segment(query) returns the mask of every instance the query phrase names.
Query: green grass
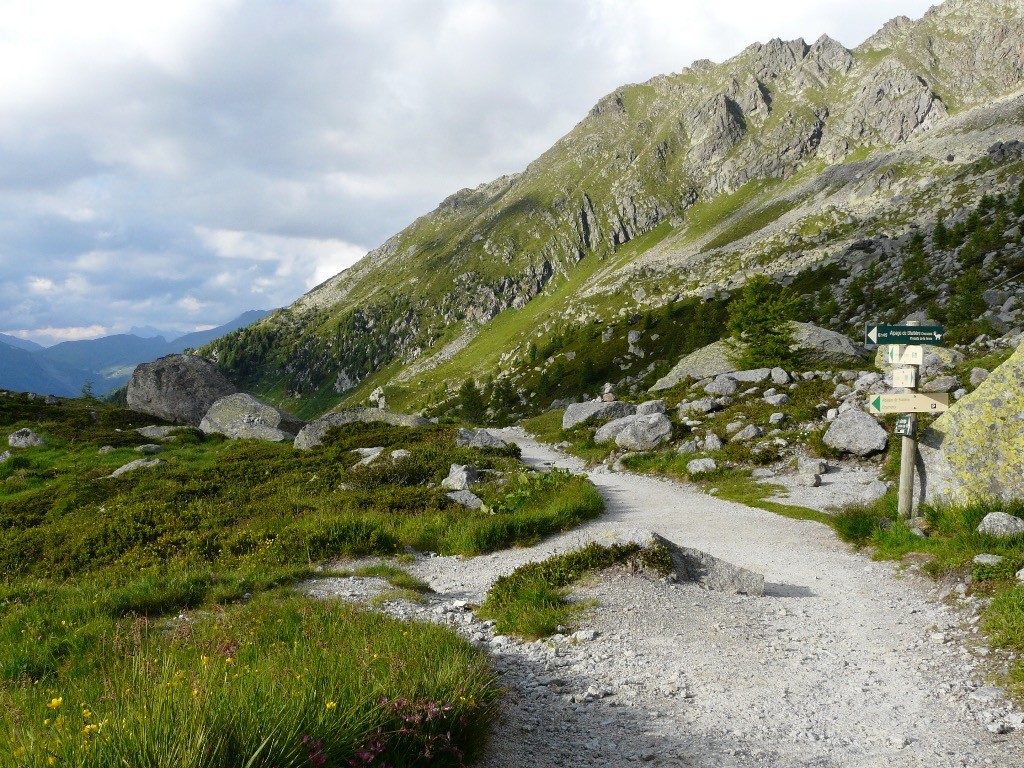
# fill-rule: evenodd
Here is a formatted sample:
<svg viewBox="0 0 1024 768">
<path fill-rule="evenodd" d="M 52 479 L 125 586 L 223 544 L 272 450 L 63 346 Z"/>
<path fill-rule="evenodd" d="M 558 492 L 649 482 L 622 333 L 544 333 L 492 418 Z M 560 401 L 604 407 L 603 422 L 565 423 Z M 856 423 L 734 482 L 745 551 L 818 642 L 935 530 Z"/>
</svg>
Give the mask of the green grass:
<svg viewBox="0 0 1024 768">
<path fill-rule="evenodd" d="M 581 549 L 522 566 L 507 576 L 500 577 L 492 586 L 479 612 L 481 617 L 494 619 L 498 633 L 515 635 L 530 639 L 538 639 L 555 633 L 560 626 L 568 626 L 584 606 L 567 601 L 568 588 L 589 574 L 618 565 L 627 566 L 634 570 L 648 568 L 663 576 L 671 571 L 671 560 L 668 551 L 658 546 L 643 548 L 635 544 L 617 544 L 609 546 L 591 543 Z"/>
<path fill-rule="evenodd" d="M 369 765 L 360 753 L 369 752 L 395 765 L 415 765 L 427 749 L 437 753 L 437 765 L 459 765 L 480 750 L 499 692 L 484 656 L 448 630 L 426 624 L 407 624 L 341 604 L 313 602 L 301 596 L 277 593 L 257 595 L 250 603 L 164 623 L 158 629 L 141 620 L 61 620 L 70 636 L 84 631 L 99 632 L 104 641 L 84 659 L 69 663 L 61 675 L 0 686 L 6 724 L 0 730 L 0 766 L 74 765 L 79 766 L 146 765 L 171 767 Z M 64 614 L 60 607 L 32 598 L 4 606 L 33 630 L 43 611 L 55 621 Z"/>
<path fill-rule="evenodd" d="M 454 424 L 411 429 L 378 424 L 346 425 L 331 430 L 322 446 L 309 452 L 259 441 L 229 441 L 188 429 L 165 443 L 159 466 L 107 480 L 111 470 L 138 456 L 133 447 L 147 441 L 131 429 L 155 420 L 109 405 L 74 402 L 49 407 L 18 397 L 0 397 L 0 435 L 28 425 L 48 440 L 47 447 L 19 450 L 0 469 L 0 703 L 10 715 L 0 733 L 0 766 L 62 764 L 107 766 L 143 759 L 153 766 L 307 765 L 323 752 L 331 765 L 380 764 L 411 765 L 428 749 L 440 765 L 458 765 L 476 751 L 493 715 L 497 689 L 482 658 L 448 630 L 394 622 L 337 605 L 313 605 L 288 586 L 315 575 L 315 563 L 342 556 L 400 555 L 405 547 L 455 554 L 474 554 L 535 541 L 601 513 L 601 498 L 589 482 L 560 472 L 538 473 L 524 469 L 515 446 L 485 450 L 456 448 Z M 486 501 L 485 509 L 472 512 L 448 500 L 439 485 L 453 462 L 494 470 L 474 490 Z M 358 568 L 353 575 L 385 577 L 400 595 L 416 599 L 428 586 L 393 565 Z M 357 447 L 407 448 L 411 455 L 359 467 Z"/>
</svg>

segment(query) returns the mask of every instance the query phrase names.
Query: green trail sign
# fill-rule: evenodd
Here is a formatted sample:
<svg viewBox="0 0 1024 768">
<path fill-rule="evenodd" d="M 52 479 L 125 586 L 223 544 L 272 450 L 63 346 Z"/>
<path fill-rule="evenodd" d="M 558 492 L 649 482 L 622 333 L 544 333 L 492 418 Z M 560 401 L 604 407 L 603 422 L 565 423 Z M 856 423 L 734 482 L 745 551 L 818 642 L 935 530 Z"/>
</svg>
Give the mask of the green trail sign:
<svg viewBox="0 0 1024 768">
<path fill-rule="evenodd" d="M 865 330 L 865 344 L 878 345 L 888 344 L 911 345 L 926 345 L 941 346 L 945 333 L 945 326 L 874 325 L 867 324 Z"/>
<path fill-rule="evenodd" d="M 948 410 L 949 398 L 948 393 L 908 393 L 904 394 L 883 394 L 872 396 L 869 400 L 868 404 L 871 413 L 938 413 Z"/>
<path fill-rule="evenodd" d="M 897 436 L 915 437 L 915 425 L 910 415 L 903 415 L 898 418 L 895 424 L 893 434 Z"/>
</svg>

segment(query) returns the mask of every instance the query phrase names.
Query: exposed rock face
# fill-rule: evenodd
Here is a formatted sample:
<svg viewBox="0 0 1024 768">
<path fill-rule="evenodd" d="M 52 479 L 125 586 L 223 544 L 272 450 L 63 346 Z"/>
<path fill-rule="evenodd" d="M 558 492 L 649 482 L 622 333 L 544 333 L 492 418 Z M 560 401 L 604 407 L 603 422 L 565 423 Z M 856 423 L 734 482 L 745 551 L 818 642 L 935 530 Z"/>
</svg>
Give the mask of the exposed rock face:
<svg viewBox="0 0 1024 768">
<path fill-rule="evenodd" d="M 638 415 L 634 414 L 610 421 L 598 428 L 593 439 L 596 444 L 602 444 L 614 441 L 623 430 L 637 420 Z"/>
<path fill-rule="evenodd" d="M 671 557 L 674 574 L 678 580 L 696 583 L 708 590 L 753 596 L 764 596 L 765 590 L 763 575 L 731 564 L 702 551 L 680 546 L 649 530 L 633 530 L 611 531 L 601 539 L 601 544 L 610 539 L 612 543 L 626 544 L 631 543 L 644 547 L 659 546 L 668 551 Z"/>
<path fill-rule="evenodd" d="M 919 475 L 923 499 L 928 502 L 966 502 L 986 498 L 1014 499 L 1024 497 L 1024 432 L 1021 427 L 1024 422 L 1024 345 L 1003 364 L 997 368 L 972 392 L 953 404 L 920 437 Z"/>
<path fill-rule="evenodd" d="M 792 324 L 795 348 L 804 352 L 804 362 L 825 365 L 834 365 L 860 361 L 866 356 L 862 348 L 855 344 L 846 336 L 810 323 L 796 322 Z"/>
<path fill-rule="evenodd" d="M 490 448 L 499 449 L 507 447 L 508 443 L 485 429 L 460 429 L 457 434 L 456 439 L 456 445 L 460 447 L 483 448 Z"/>
<path fill-rule="evenodd" d="M 365 423 L 378 422 L 390 424 L 394 426 L 415 427 L 427 426 L 431 423 L 426 419 L 417 415 L 400 414 L 375 408 L 356 408 L 330 413 L 306 424 L 295 437 L 294 446 L 300 449 L 307 450 L 322 444 L 326 432 L 333 426 L 359 422 Z"/>
<path fill-rule="evenodd" d="M 275 442 L 291 442 L 306 423 L 302 420 L 263 402 L 245 393 L 236 393 L 219 399 L 212 405 L 198 427 L 205 433 L 221 433 L 233 439 L 260 439 Z"/>
<path fill-rule="evenodd" d="M 846 453 L 850 453 L 863 457 L 885 450 L 888 442 L 888 434 L 871 415 L 859 410 L 850 410 L 839 415 L 831 425 L 823 437 L 823 441 L 829 446 Z"/>
<path fill-rule="evenodd" d="M 46 445 L 45 440 L 30 429 L 26 428 L 22 428 L 10 434 L 8 440 L 10 447 L 17 448 L 41 447 Z"/>
<path fill-rule="evenodd" d="M 619 432 L 615 439 L 616 444 L 623 449 L 635 451 L 650 451 L 670 439 L 672 435 L 672 424 L 667 416 L 659 413 L 637 416 L 632 423 L 626 425 L 624 429 Z"/>
<path fill-rule="evenodd" d="M 738 367 L 732 362 L 733 348 L 728 342 L 723 340 L 711 344 L 695 351 L 685 356 L 673 367 L 668 374 L 657 381 L 651 388 L 652 392 L 668 389 L 687 379 L 701 380 L 736 371 Z"/>
<path fill-rule="evenodd" d="M 483 506 L 483 502 L 480 498 L 470 491 L 466 490 L 460 490 L 447 493 L 445 497 L 469 509 L 474 510 L 479 509 Z"/>
<path fill-rule="evenodd" d="M 703 459 L 697 459 L 689 461 L 686 466 L 686 470 L 689 475 L 694 476 L 716 471 L 718 467 L 714 459 L 708 458 Z"/>
<path fill-rule="evenodd" d="M 637 407 L 637 415 L 647 415 L 657 413 L 667 413 L 667 408 L 665 402 L 662 400 L 652 400 L 639 404 Z"/>
<path fill-rule="evenodd" d="M 237 388 L 220 373 L 209 361 L 195 355 L 182 355 L 176 354 L 161 358 L 151 363 L 141 364 L 135 368 L 127 388 L 127 402 L 130 409 L 172 421 L 198 426 L 209 409 L 218 399 L 237 392 Z"/>
<path fill-rule="evenodd" d="M 564 413 L 562 424 L 563 429 L 568 429 L 591 418 L 599 420 L 609 420 L 636 414 L 636 405 L 619 401 L 606 402 L 601 400 L 582 403 L 569 405 Z"/>
</svg>

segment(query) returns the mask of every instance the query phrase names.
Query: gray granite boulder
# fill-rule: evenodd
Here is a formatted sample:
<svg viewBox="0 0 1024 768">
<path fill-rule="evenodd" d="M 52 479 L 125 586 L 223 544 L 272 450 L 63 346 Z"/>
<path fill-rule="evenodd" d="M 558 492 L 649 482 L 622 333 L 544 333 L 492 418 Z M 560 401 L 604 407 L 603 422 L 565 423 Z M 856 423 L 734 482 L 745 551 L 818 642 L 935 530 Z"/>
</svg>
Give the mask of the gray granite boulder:
<svg viewBox="0 0 1024 768">
<path fill-rule="evenodd" d="M 665 402 L 659 399 L 660 400 L 655 400 L 647 401 L 638 405 L 636 413 L 638 415 L 648 415 L 656 413 L 667 413 L 667 408 Z"/>
<path fill-rule="evenodd" d="M 442 488 L 453 491 L 458 491 L 467 490 L 479 480 L 479 473 L 474 467 L 467 465 L 451 464 L 449 475 L 441 483 Z"/>
<path fill-rule="evenodd" d="M 919 438 L 920 459 L 918 477 L 920 498 L 929 503 L 961 503 L 993 498 L 1007 500 L 1024 498 L 1024 433 L 1022 427 L 1024 418 L 1024 346 L 1020 346 L 1007 361 L 998 367 L 972 392 L 953 403 Z"/>
<path fill-rule="evenodd" d="M 45 440 L 31 429 L 26 428 L 22 428 L 10 434 L 8 438 L 9 446 L 15 448 L 28 448 L 46 446 Z"/>
<path fill-rule="evenodd" d="M 1013 515 L 1001 512 L 991 512 L 986 515 L 977 528 L 978 533 L 999 537 L 1006 537 L 1024 534 L 1024 520 Z"/>
<path fill-rule="evenodd" d="M 456 445 L 459 447 L 482 448 L 490 448 L 499 449 L 507 447 L 508 443 L 504 440 L 494 435 L 486 429 L 465 429 L 459 428 L 456 438 Z"/>
<path fill-rule="evenodd" d="M 469 509 L 474 510 L 480 509 L 483 505 L 483 501 L 477 496 L 469 490 L 459 490 L 447 493 L 446 496 L 449 500 L 453 501 Z"/>
<path fill-rule="evenodd" d="M 864 457 L 885 450 L 888 443 L 888 435 L 883 427 L 870 415 L 862 411 L 854 409 L 841 414 L 834 420 L 822 438 L 825 444 L 842 452 Z"/>
<path fill-rule="evenodd" d="M 297 449 L 308 450 L 321 444 L 330 427 L 352 423 L 370 423 L 377 422 L 412 428 L 430 425 L 430 421 L 418 415 L 401 414 L 377 408 L 355 408 L 329 413 L 315 420 L 308 422 L 296 435 L 294 445 Z"/>
<path fill-rule="evenodd" d="M 636 405 L 620 401 L 607 402 L 603 401 L 591 401 L 583 403 L 573 404 L 568 406 L 563 416 L 562 429 L 568 429 L 591 418 L 602 421 L 606 421 L 636 414 Z"/>
<path fill-rule="evenodd" d="M 716 471 L 718 467 L 714 459 L 708 458 L 702 459 L 695 459 L 688 462 L 686 466 L 686 470 L 689 475 L 694 476 Z"/>
<path fill-rule="evenodd" d="M 709 395 L 716 396 L 730 396 L 736 393 L 738 388 L 737 379 L 730 375 L 722 375 L 717 377 L 710 383 L 704 387 L 704 392 Z"/>
<path fill-rule="evenodd" d="M 157 466 L 163 463 L 161 459 L 152 459 L 140 458 L 122 466 L 112 472 L 106 479 L 115 478 L 119 477 L 124 474 L 143 468 L 148 468 Z"/>
<path fill-rule="evenodd" d="M 636 421 L 640 417 L 637 415 L 631 415 L 616 419 L 608 422 L 597 429 L 593 439 L 596 444 L 602 444 L 614 441 L 623 430 Z"/>
<path fill-rule="evenodd" d="M 219 433 L 233 439 L 258 439 L 276 442 L 291 442 L 306 423 L 298 418 L 245 393 L 235 393 L 219 399 L 212 405 L 198 427 L 206 434 Z"/>
<path fill-rule="evenodd" d="M 10 451 L 5 451 L 0 454 L 0 464 L 2 464 L 12 457 L 13 453 Z"/>
<path fill-rule="evenodd" d="M 696 401 L 680 403 L 677 409 L 678 414 L 682 417 L 691 414 L 707 414 L 721 409 L 721 405 L 713 399 L 709 398 L 704 398 Z"/>
<path fill-rule="evenodd" d="M 127 405 L 133 410 L 168 420 L 198 426 L 212 405 L 220 398 L 238 392 L 237 388 L 220 373 L 211 362 L 195 355 L 176 354 L 163 357 L 151 363 L 140 364 L 135 368 L 127 387 Z"/>
<path fill-rule="evenodd" d="M 668 441 L 672 435 L 672 423 L 665 414 L 656 413 L 640 416 L 635 416 L 635 420 L 618 433 L 615 439 L 616 445 L 624 449 L 632 451 L 649 451 Z"/>
</svg>

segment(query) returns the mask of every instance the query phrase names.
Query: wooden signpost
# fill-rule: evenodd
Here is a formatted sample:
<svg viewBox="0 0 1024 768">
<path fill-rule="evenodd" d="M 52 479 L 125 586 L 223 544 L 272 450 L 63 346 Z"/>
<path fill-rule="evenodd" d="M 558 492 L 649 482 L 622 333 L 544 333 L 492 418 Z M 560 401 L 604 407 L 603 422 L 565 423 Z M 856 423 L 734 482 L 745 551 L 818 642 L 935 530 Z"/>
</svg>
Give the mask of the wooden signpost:
<svg viewBox="0 0 1024 768">
<path fill-rule="evenodd" d="M 865 344 L 888 344 L 887 361 L 894 365 L 905 366 L 893 370 L 893 387 L 910 390 L 904 393 L 872 395 L 867 404 L 871 413 L 902 413 L 895 426 L 894 434 L 902 437 L 898 508 L 900 518 L 910 518 L 913 513 L 913 495 L 914 471 L 917 453 L 916 431 L 917 425 L 917 413 L 939 413 L 948 409 L 949 397 L 947 393 L 917 393 L 919 368 L 923 363 L 924 351 L 922 345 L 941 345 L 946 330 L 941 326 L 921 326 L 917 321 L 900 326 L 874 324 L 865 327 Z"/>
</svg>

